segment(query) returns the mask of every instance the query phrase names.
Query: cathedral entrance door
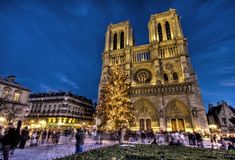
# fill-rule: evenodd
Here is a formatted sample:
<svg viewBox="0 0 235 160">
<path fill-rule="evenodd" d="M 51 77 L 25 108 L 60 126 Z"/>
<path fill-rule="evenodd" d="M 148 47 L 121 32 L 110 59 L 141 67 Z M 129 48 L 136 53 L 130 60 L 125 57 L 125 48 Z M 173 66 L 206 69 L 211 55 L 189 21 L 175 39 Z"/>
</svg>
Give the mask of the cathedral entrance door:
<svg viewBox="0 0 235 160">
<path fill-rule="evenodd" d="M 165 115 L 167 124 L 167 126 L 169 129 L 169 131 L 186 131 L 191 129 L 192 128 L 191 117 L 190 112 L 188 108 L 184 103 L 179 100 L 174 100 L 170 102 L 169 102 L 166 107 Z"/>
<path fill-rule="evenodd" d="M 177 131 L 176 120 L 177 119 L 171 119 L 171 125 L 172 131 Z"/>
<path fill-rule="evenodd" d="M 144 130 L 145 128 L 145 122 L 144 124 L 145 120 L 144 119 L 140 119 L 140 130 Z"/>
<path fill-rule="evenodd" d="M 145 130 L 151 130 L 151 129 L 155 130 L 160 127 L 159 126 L 158 118 L 159 116 L 157 111 L 155 107 L 151 102 L 151 101 L 145 98 L 140 98 L 139 100 L 134 103 L 135 111 L 136 121 L 135 125 L 136 129 Z"/>
<path fill-rule="evenodd" d="M 185 131 L 185 126 L 184 121 L 181 117 L 180 119 L 171 119 L 171 127 L 172 131 Z"/>
<path fill-rule="evenodd" d="M 146 126 L 147 128 L 145 129 L 150 130 L 152 129 L 151 125 L 151 121 L 152 120 L 148 119 L 146 121 Z"/>
<path fill-rule="evenodd" d="M 185 129 L 184 120 L 182 119 L 178 119 L 178 127 L 180 131 L 185 131 Z"/>
<path fill-rule="evenodd" d="M 149 119 L 140 119 L 139 122 L 140 126 L 139 124 L 140 128 L 140 130 L 151 130 L 152 128 L 151 124 L 151 120 Z"/>
</svg>

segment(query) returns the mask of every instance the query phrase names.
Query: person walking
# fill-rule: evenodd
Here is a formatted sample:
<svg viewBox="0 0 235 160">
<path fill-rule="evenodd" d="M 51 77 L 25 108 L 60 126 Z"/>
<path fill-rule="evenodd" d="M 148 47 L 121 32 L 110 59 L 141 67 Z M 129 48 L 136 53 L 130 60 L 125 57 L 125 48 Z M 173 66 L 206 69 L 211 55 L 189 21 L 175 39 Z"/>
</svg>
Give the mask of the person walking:
<svg viewBox="0 0 235 160">
<path fill-rule="evenodd" d="M 76 139 L 76 148 L 75 153 L 82 153 L 84 150 L 84 141 L 85 135 L 83 129 L 79 128 L 78 127 L 77 132 L 75 137 Z"/>
<path fill-rule="evenodd" d="M 29 140 L 29 131 L 27 126 L 22 130 L 21 135 L 20 143 L 19 147 L 20 149 L 24 149 L 25 145 L 27 140 Z"/>
<path fill-rule="evenodd" d="M 33 131 L 32 135 L 31 136 L 31 142 L 30 146 L 37 146 L 37 140 L 36 139 L 37 135 L 36 131 Z"/>
</svg>

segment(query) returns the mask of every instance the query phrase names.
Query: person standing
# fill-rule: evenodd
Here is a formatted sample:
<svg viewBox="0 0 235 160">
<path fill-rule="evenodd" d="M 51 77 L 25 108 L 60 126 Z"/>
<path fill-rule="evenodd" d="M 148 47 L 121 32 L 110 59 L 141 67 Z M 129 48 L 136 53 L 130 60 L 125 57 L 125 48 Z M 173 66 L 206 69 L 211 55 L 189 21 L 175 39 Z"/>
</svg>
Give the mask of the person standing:
<svg viewBox="0 0 235 160">
<path fill-rule="evenodd" d="M 80 128 L 76 130 L 78 131 L 77 132 L 75 137 L 76 139 L 76 148 L 75 153 L 82 153 L 84 150 L 84 140 L 85 136 L 84 131 Z"/>
<path fill-rule="evenodd" d="M 17 139 L 16 135 L 16 131 L 12 123 L 9 123 L 4 135 L 2 138 L 2 146 L 3 158 L 4 160 L 8 160 L 9 156 L 9 152 L 13 145 L 14 147 Z"/>
<path fill-rule="evenodd" d="M 27 140 L 29 140 L 29 131 L 27 126 L 22 130 L 21 134 L 21 138 L 19 147 L 20 149 L 24 149 L 25 145 Z"/>
<path fill-rule="evenodd" d="M 2 131 L 3 128 L 0 124 L 0 154 L 2 154 L 2 140 L 3 136 Z"/>
<path fill-rule="evenodd" d="M 37 135 L 36 131 L 33 131 L 32 135 L 31 136 L 31 142 L 30 146 L 36 146 L 37 144 L 37 140 L 36 139 Z"/>
<path fill-rule="evenodd" d="M 200 134 L 196 132 L 195 135 L 197 143 L 198 148 L 203 148 L 203 143 L 202 140 L 203 142 L 202 138 Z"/>
<path fill-rule="evenodd" d="M 46 139 L 47 134 L 46 130 L 43 130 L 42 135 L 42 139 L 41 144 L 44 144 Z"/>
</svg>

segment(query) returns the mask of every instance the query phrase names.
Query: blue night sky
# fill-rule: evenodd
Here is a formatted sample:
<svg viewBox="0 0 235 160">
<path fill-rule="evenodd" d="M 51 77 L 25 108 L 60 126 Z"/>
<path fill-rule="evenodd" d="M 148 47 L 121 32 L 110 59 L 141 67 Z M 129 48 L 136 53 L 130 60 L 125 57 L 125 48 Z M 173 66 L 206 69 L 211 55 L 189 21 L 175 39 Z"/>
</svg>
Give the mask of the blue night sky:
<svg viewBox="0 0 235 160">
<path fill-rule="evenodd" d="M 197 0 L 193 1 L 179 0 L 117 0 L 95 0 L 91 1 L 85 0 L 0 0 L 0 76 L 16 75 L 18 82 L 29 88 L 34 92 L 45 91 L 59 91 L 57 90 L 72 91 L 96 101 L 102 63 L 101 57 L 104 46 L 106 27 L 111 23 L 116 23 L 122 21 L 130 20 L 133 27 L 136 45 L 148 43 L 148 29 L 147 24 L 151 14 L 162 12 L 172 8 L 176 9 L 181 18 L 184 35 L 188 38 L 189 48 L 189 52 L 193 66 L 197 74 L 205 107 L 210 103 L 216 104 L 217 101 L 224 100 L 235 107 L 235 11 L 235 0 Z"/>
</svg>

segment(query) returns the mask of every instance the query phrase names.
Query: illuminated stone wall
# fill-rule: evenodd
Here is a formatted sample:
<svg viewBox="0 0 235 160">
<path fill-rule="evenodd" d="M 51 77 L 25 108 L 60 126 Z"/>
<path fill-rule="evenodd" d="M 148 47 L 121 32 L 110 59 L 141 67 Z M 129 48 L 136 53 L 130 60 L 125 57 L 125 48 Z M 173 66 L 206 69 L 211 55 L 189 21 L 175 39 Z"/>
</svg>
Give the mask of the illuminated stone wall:
<svg viewBox="0 0 235 160">
<path fill-rule="evenodd" d="M 159 130 L 170 131 L 174 130 L 195 131 L 199 131 L 203 133 L 209 133 L 208 125 L 204 107 L 201 99 L 201 95 L 196 75 L 192 68 L 187 47 L 187 40 L 183 34 L 179 17 L 177 14 L 175 9 L 170 9 L 170 10 L 162 13 L 151 15 L 148 25 L 149 33 L 149 44 L 135 46 L 134 42 L 134 38 L 131 25 L 129 21 L 122 22 L 117 24 L 111 24 L 107 27 L 105 47 L 102 57 L 103 64 L 99 90 L 103 83 L 107 82 L 107 73 L 109 66 L 118 65 L 123 67 L 128 75 L 128 81 L 131 82 L 132 89 L 131 87 L 130 95 L 136 109 L 136 125 L 131 129 L 139 130 L 141 125 L 146 129 L 151 128 L 155 130 Z M 175 112 L 167 112 L 173 108 Z"/>
</svg>

